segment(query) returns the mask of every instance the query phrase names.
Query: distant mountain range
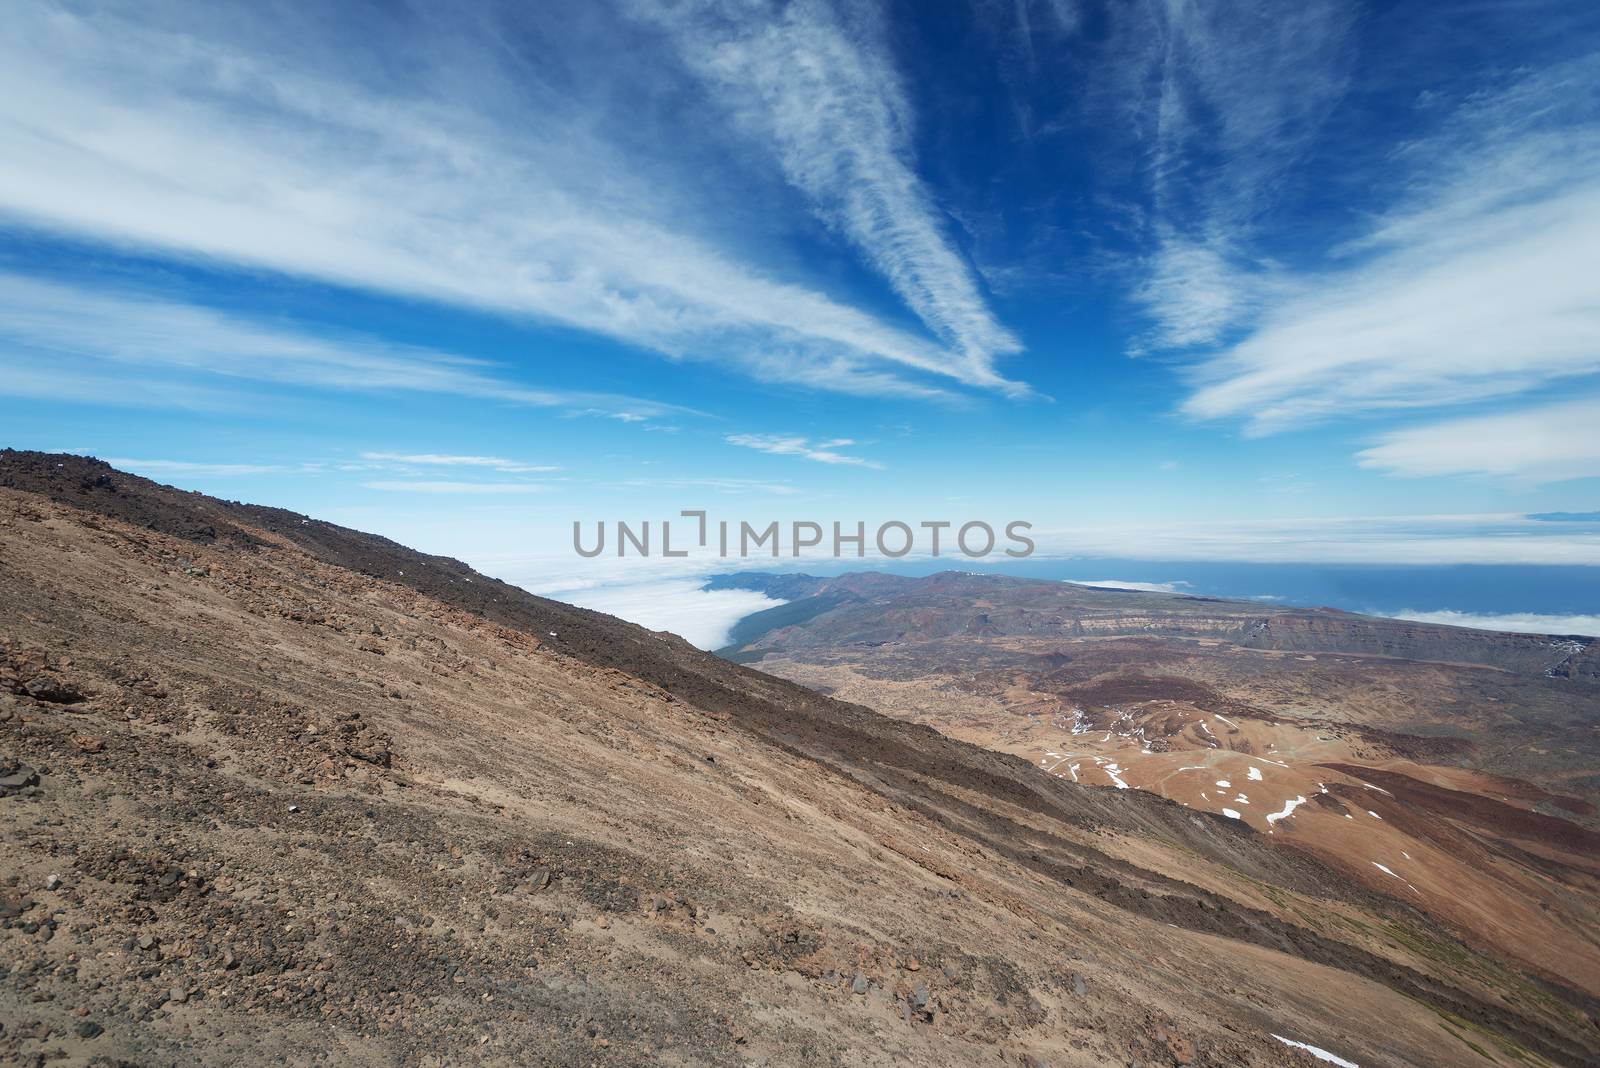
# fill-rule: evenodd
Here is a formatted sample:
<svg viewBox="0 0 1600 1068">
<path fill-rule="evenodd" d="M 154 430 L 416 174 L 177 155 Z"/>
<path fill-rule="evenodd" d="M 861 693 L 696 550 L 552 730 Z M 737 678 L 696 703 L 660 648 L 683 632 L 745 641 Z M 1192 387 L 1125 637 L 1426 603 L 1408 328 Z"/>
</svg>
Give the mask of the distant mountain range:
<svg viewBox="0 0 1600 1068">
<path fill-rule="evenodd" d="M 1287 847 L 1316 857 L 1377 892 L 1392 892 L 1462 936 L 1554 981 L 1578 981 L 1591 996 L 1600 992 L 1595 893 L 1600 857 L 1600 643 L 1587 638 L 1490 632 L 1302 608 L 947 571 L 920 579 L 864 572 L 832 578 L 754 573 L 718 577 L 712 585 L 757 590 L 788 602 L 742 620 L 724 656 L 966 741 L 1027 758 L 1047 774 L 1080 783 L 1149 792 L 1245 824 Z"/>
</svg>

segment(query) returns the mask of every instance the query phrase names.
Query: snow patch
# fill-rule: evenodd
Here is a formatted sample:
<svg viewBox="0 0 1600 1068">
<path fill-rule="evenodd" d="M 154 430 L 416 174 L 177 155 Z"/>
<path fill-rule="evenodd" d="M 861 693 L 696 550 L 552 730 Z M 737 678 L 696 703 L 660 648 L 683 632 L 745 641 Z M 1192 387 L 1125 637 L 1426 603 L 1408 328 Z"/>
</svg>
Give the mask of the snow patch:
<svg viewBox="0 0 1600 1068">
<path fill-rule="evenodd" d="M 1254 766 L 1250 766 L 1247 771 L 1247 776 L 1250 781 L 1263 781 L 1263 776 L 1259 768 Z"/>
<path fill-rule="evenodd" d="M 1292 799 L 1286 800 L 1281 810 L 1267 815 L 1266 819 L 1269 825 L 1286 818 L 1290 817 L 1298 806 L 1306 803 L 1306 799 L 1303 795 Z"/>
<path fill-rule="evenodd" d="M 1236 810 L 1229 808 L 1224 808 L 1221 810 L 1223 815 L 1233 819 L 1242 819 L 1241 814 Z"/>
<path fill-rule="evenodd" d="M 1271 1037 L 1288 1046 L 1302 1050 L 1306 1052 L 1315 1058 L 1335 1065 L 1339 1068 L 1360 1068 L 1359 1065 L 1313 1045 L 1297 1041 L 1272 1033 Z"/>
</svg>

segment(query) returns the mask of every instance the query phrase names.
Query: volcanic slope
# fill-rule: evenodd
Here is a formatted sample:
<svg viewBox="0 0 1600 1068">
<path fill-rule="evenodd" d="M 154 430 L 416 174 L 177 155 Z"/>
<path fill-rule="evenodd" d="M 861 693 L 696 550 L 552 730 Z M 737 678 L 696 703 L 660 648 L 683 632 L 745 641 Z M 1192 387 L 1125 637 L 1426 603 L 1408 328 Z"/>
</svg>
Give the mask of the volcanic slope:
<svg viewBox="0 0 1600 1068">
<path fill-rule="evenodd" d="M 790 603 L 744 621 L 733 657 L 817 689 L 1030 761 L 1047 774 L 1077 782 L 1152 793 L 1247 825 L 1276 844 L 1309 853 L 1373 889 L 1411 902 L 1478 948 L 1592 995 L 1600 992 L 1600 848 L 1595 806 L 1600 776 L 1600 644 L 1582 638 L 1495 633 L 1260 604 L 954 573 L 916 579 L 870 574 L 825 579 L 748 575 L 717 580 L 789 596 Z"/>
<path fill-rule="evenodd" d="M 1235 820 L 1186 808 L 1147 792 L 1074 784 L 1015 756 L 983 749 L 703 654 L 676 638 L 525 594 L 452 562 L 286 512 L 221 502 L 155 485 L 82 457 L 0 452 L 0 1054 L 25 1063 L 632 1064 L 1318 1064 L 1274 1034 L 1365 1065 L 1597 1064 L 1592 1001 L 1580 991 L 1467 947 L 1405 899 L 1375 891 Z"/>
</svg>

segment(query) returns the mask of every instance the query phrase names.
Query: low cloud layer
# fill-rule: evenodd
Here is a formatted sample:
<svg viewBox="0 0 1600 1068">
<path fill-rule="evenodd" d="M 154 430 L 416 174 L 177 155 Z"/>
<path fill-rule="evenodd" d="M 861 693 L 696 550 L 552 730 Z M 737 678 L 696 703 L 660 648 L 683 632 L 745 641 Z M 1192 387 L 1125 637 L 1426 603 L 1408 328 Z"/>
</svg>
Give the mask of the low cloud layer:
<svg viewBox="0 0 1600 1068">
<path fill-rule="evenodd" d="M 1504 613 L 1494 614 L 1442 611 L 1403 611 L 1388 614 L 1395 618 L 1440 625 L 1509 632 L 1600 637 L 1600 615 L 1550 615 L 1531 613 Z"/>
</svg>

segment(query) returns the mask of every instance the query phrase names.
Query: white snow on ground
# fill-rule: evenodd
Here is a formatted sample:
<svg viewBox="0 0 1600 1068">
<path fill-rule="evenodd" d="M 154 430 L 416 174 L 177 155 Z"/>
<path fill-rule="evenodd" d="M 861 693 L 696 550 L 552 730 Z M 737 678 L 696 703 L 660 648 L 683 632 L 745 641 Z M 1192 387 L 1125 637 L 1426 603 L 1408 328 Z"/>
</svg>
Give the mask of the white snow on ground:
<svg viewBox="0 0 1600 1068">
<path fill-rule="evenodd" d="M 1288 1046 L 1303 1050 L 1315 1058 L 1335 1065 L 1339 1068 L 1360 1068 L 1359 1065 L 1313 1045 L 1297 1041 L 1272 1033 L 1271 1037 Z"/>
<path fill-rule="evenodd" d="M 1229 808 L 1224 808 L 1220 811 L 1227 817 L 1235 819 L 1242 819 L 1241 814 L 1236 810 Z"/>
<path fill-rule="evenodd" d="M 1269 825 L 1289 817 L 1299 805 L 1306 803 L 1306 799 L 1303 795 L 1286 801 L 1282 810 L 1267 815 L 1266 819 Z"/>
<path fill-rule="evenodd" d="M 1120 776 L 1122 769 L 1121 770 L 1116 762 L 1105 765 L 1104 769 L 1115 785 L 1119 789 L 1129 789 L 1128 785 Z"/>
<path fill-rule="evenodd" d="M 1191 770 L 1206 770 L 1206 766 L 1202 765 L 1198 765 L 1196 766 L 1187 766 L 1176 769 L 1177 772 L 1181 772 Z"/>
<path fill-rule="evenodd" d="M 1421 896 L 1420 892 L 1414 885 L 1410 883 L 1383 864 L 1373 861 L 1373 865 L 1392 877 L 1404 883 L 1412 892 Z"/>
<path fill-rule="evenodd" d="M 1234 722 L 1222 715 L 1213 713 L 1217 719 L 1232 726 L 1235 726 Z"/>
<path fill-rule="evenodd" d="M 1381 820 L 1384 819 L 1376 813 L 1368 809 L 1368 814 L 1373 818 Z"/>
<path fill-rule="evenodd" d="M 1078 776 L 1078 771 L 1081 765 L 1080 763 L 1072 763 L 1069 768 L 1073 781 L 1075 782 L 1079 781 Z"/>
<path fill-rule="evenodd" d="M 1216 780 L 1216 786 L 1223 788 L 1230 788 L 1232 783 L 1228 780 Z"/>
<path fill-rule="evenodd" d="M 1236 803 L 1247 805 L 1250 803 L 1248 799 L 1247 795 L 1240 793 L 1234 799 Z"/>
<path fill-rule="evenodd" d="M 1362 782 L 1362 784 L 1365 788 L 1386 794 L 1386 795 L 1393 796 L 1390 792 L 1382 788 L 1366 782 Z"/>
<path fill-rule="evenodd" d="M 1263 776 L 1259 768 L 1254 766 L 1250 766 L 1247 771 L 1247 776 L 1250 781 L 1263 781 Z"/>
</svg>

